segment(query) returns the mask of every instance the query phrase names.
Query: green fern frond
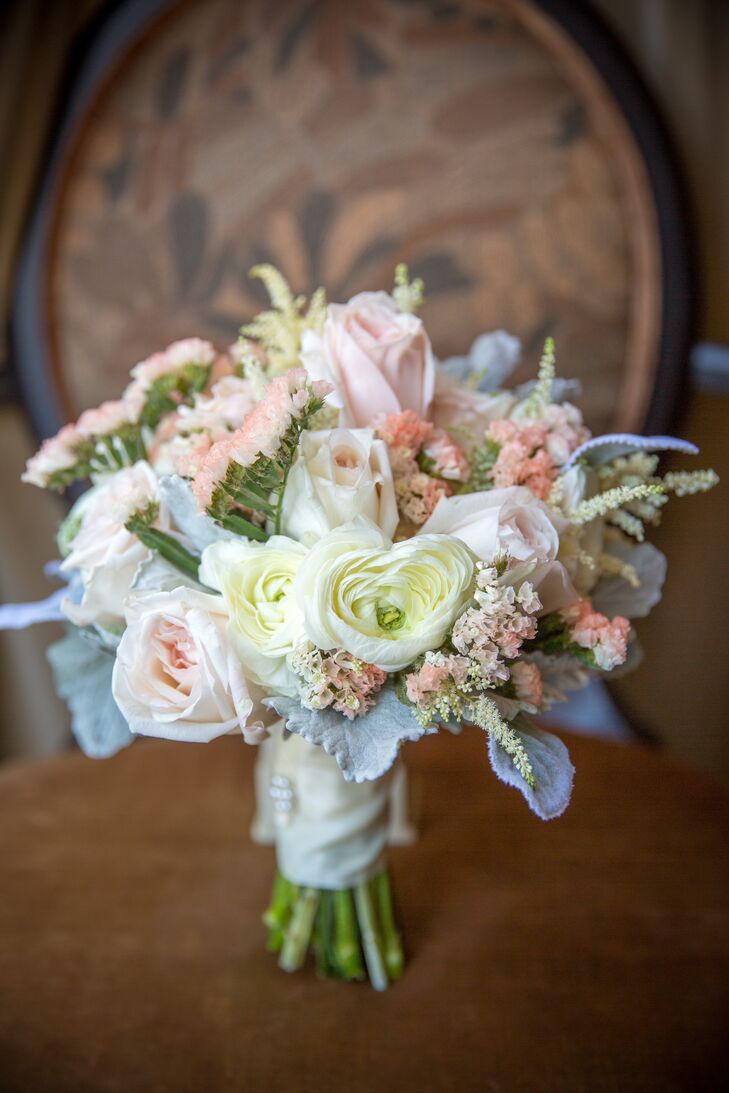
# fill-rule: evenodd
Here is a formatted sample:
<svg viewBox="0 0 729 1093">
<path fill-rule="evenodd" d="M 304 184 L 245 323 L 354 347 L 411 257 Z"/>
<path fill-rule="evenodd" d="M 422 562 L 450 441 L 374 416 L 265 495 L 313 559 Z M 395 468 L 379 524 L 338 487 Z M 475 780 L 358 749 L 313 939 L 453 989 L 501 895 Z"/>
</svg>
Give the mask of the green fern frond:
<svg viewBox="0 0 729 1093">
<path fill-rule="evenodd" d="M 152 429 L 156 428 L 163 416 L 176 410 L 180 404 L 192 405 L 196 394 L 204 389 L 210 375 L 211 365 L 188 362 L 181 368 L 158 377 L 150 386 L 147 392 L 145 404 L 140 417 L 140 426 Z"/>
<path fill-rule="evenodd" d="M 153 502 L 144 509 L 133 513 L 125 523 L 125 528 L 134 535 L 149 549 L 155 552 L 186 575 L 198 580 L 200 558 L 189 551 L 173 536 L 153 526 L 159 511 L 159 503 Z"/>
<path fill-rule="evenodd" d="M 214 492 L 212 502 L 207 511 L 210 516 L 223 527 L 245 537 L 265 541 L 269 534 L 256 522 L 255 517 L 264 525 L 269 519 L 273 524 L 275 534 L 280 534 L 283 499 L 288 476 L 297 454 L 298 445 L 302 432 L 310 427 L 312 420 L 322 409 L 325 400 L 312 395 L 300 416 L 293 419 L 281 438 L 275 458 L 260 454 L 251 465 L 244 467 L 234 462 L 230 464 L 225 478 Z M 253 515 L 252 520 L 241 513 L 241 508 Z"/>
</svg>

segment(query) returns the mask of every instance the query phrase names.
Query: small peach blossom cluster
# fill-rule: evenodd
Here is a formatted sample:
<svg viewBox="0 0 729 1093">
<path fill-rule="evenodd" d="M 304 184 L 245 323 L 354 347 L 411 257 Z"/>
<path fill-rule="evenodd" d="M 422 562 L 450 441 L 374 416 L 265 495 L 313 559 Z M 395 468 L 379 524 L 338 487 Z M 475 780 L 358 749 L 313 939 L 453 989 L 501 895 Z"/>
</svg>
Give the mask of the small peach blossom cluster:
<svg viewBox="0 0 729 1093">
<path fill-rule="evenodd" d="M 256 401 L 249 381 L 233 375 L 225 375 L 212 386 L 209 394 L 197 395 L 192 406 L 182 405 L 177 412 L 166 415 L 157 430 L 149 450 L 149 458 L 157 473 L 176 473 L 192 479 L 201 470 L 206 456 L 213 444 L 229 437 L 236 429 L 241 427 L 246 417 L 255 407 Z"/>
<path fill-rule="evenodd" d="M 519 485 L 527 486 L 538 499 L 547 500 L 559 469 L 546 448 L 548 433 L 543 426 L 535 424 L 520 425 L 506 418 L 491 423 L 484 437 L 499 446 L 499 451 L 491 472 L 493 484 L 497 489 Z"/>
<path fill-rule="evenodd" d="M 543 698 L 543 682 L 541 673 L 537 665 L 531 662 L 523 660 L 519 660 L 510 665 L 510 679 L 513 686 L 517 700 L 535 709 L 540 709 Z"/>
<path fill-rule="evenodd" d="M 571 638 L 575 644 L 592 652 L 597 667 L 608 672 L 626 661 L 630 627 L 629 619 L 617 615 L 611 620 L 595 610 L 589 599 L 579 599 L 561 613 L 569 628 Z"/>
<path fill-rule="evenodd" d="M 452 641 L 456 649 L 477 663 L 485 679 L 508 679 L 509 673 L 501 658 L 512 659 L 518 656 L 522 643 L 535 636 L 537 627 L 536 613 L 541 607 L 541 602 L 532 585 L 525 580 L 517 590 L 511 585 L 500 582 L 496 567 L 481 563 L 478 568 L 475 595 L 476 606 L 468 608 L 456 621 L 453 628 Z"/>
<path fill-rule="evenodd" d="M 591 436 L 590 432 L 583 423 L 581 411 L 569 402 L 557 403 L 550 402 L 539 409 L 538 423 L 547 430 L 546 447 L 551 458 L 558 467 L 564 466 L 574 451 Z"/>
<path fill-rule="evenodd" d="M 422 665 L 415 671 L 409 673 L 405 679 L 405 688 L 408 699 L 420 709 L 424 710 L 436 700 L 439 693 L 452 686 L 463 687 L 468 686 L 471 664 L 467 657 L 456 654 L 447 654 L 441 651 L 429 651 L 425 655 Z"/>
<path fill-rule="evenodd" d="M 463 454 L 448 434 L 442 429 L 420 418 L 414 411 L 407 410 L 387 415 L 376 424 L 376 432 L 388 445 L 399 511 L 405 519 L 418 526 L 426 522 L 440 499 L 451 494 L 451 482 L 466 482 L 471 471 Z"/>
<path fill-rule="evenodd" d="M 485 434 L 485 440 L 497 446 L 499 451 L 490 473 L 493 484 L 497 489 L 520 485 L 526 486 L 541 500 L 547 500 L 560 468 L 568 461 L 572 453 L 589 435 L 582 424 L 579 410 L 566 403 L 561 405 L 551 404 L 541 407 L 538 419 L 497 419 L 490 424 Z"/>
<path fill-rule="evenodd" d="M 536 666 L 520 666 L 513 676 L 515 666 L 505 663 L 517 657 L 524 641 L 536 636 L 537 624 L 535 614 L 542 606 L 530 582 L 524 582 L 518 590 L 500 582 L 497 568 L 481 563 L 478 568 L 474 597 L 475 603 L 459 616 L 454 623 L 450 641 L 456 652 L 428 652 L 418 670 L 407 675 L 405 682 L 407 697 L 421 710 L 437 701 L 438 693 L 454 687 L 467 693 L 475 688 L 483 690 L 500 686 L 512 678 L 517 697 L 531 705 L 539 705 L 532 700 L 538 695 L 541 700 L 541 677 Z"/>
<path fill-rule="evenodd" d="M 305 369 L 299 368 L 278 376 L 267 385 L 263 398 L 245 418 L 240 428 L 211 445 L 192 483 L 193 492 L 200 508 L 204 510 L 211 505 L 214 493 L 224 480 L 232 462 L 243 468 L 251 466 L 261 454 L 271 459 L 276 458 L 284 436 L 294 420 L 299 419 L 312 398 L 323 399 L 332 389 L 326 381 L 309 382 Z"/>
<path fill-rule="evenodd" d="M 291 658 L 291 667 L 302 680 L 301 697 L 302 704 L 312 710 L 330 708 L 342 714 L 351 720 L 366 713 L 374 703 L 374 696 L 386 681 L 387 673 L 376 666 L 362 661 L 343 650 L 336 650 L 324 652 L 312 645 L 307 644 L 296 651 Z"/>
<path fill-rule="evenodd" d="M 182 422 L 178 414 L 171 414 L 166 417 L 155 432 L 155 436 L 149 451 L 149 461 L 158 474 L 178 474 L 187 478 L 193 478 L 202 468 L 206 456 L 214 442 L 228 434 L 228 429 L 223 432 L 203 430 L 188 432 L 181 428 Z"/>
<path fill-rule="evenodd" d="M 114 433 L 127 425 L 134 424 L 138 421 L 140 407 L 129 399 L 104 401 L 99 407 L 84 411 L 80 416 L 75 426 L 78 436 L 83 440 L 96 438 Z"/>
</svg>

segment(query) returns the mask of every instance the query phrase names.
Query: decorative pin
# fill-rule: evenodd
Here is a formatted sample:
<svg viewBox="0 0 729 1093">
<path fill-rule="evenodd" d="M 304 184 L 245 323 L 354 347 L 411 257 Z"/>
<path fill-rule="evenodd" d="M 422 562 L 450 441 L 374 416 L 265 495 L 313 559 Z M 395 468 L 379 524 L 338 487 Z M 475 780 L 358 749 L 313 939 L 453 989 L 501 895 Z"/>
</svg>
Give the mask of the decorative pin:
<svg viewBox="0 0 729 1093">
<path fill-rule="evenodd" d="M 276 823 L 288 822 L 294 807 L 294 792 L 290 780 L 283 775 L 274 773 L 271 778 L 271 782 L 269 790 Z"/>
</svg>

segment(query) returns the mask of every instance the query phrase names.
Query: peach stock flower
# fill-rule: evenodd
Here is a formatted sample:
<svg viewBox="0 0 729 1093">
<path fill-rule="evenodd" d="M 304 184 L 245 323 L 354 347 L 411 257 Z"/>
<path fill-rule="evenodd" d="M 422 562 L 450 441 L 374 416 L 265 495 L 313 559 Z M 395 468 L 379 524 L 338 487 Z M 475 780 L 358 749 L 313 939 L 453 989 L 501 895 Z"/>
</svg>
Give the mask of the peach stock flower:
<svg viewBox="0 0 729 1093">
<path fill-rule="evenodd" d="M 232 461 L 243 467 L 249 466 L 262 454 L 272 459 L 277 455 L 284 435 L 294 419 L 299 418 L 312 396 L 323 399 L 331 389 L 329 384 L 317 380 L 309 386 L 307 374 L 302 367 L 278 376 L 267 385 L 263 398 L 245 418 L 239 429 L 213 444 L 194 480 L 192 488 L 200 509 L 205 509 L 210 505 L 216 489 L 225 478 Z"/>
<path fill-rule="evenodd" d="M 75 424 L 67 424 L 57 434 L 44 440 L 39 450 L 27 461 L 26 468 L 21 477 L 23 482 L 46 488 L 54 475 L 74 467 L 79 458 L 78 449 L 82 439 Z"/>
<path fill-rule="evenodd" d="M 624 663 L 627 656 L 627 646 L 630 629 L 630 622 L 626 617 L 616 616 L 611 620 L 595 610 L 589 599 L 579 599 L 561 613 L 570 627 L 572 640 L 579 646 L 592 651 L 597 666 L 607 672 Z"/>
<path fill-rule="evenodd" d="M 380 416 L 375 422 L 377 433 L 388 445 L 399 511 L 404 519 L 417 526 L 423 524 L 433 512 L 440 498 L 451 495 L 450 481 L 467 481 L 471 469 L 463 454 L 453 440 L 445 431 L 422 419 L 412 409 L 399 412 Z"/>
<path fill-rule="evenodd" d="M 510 667 L 510 677 L 515 689 L 517 699 L 536 709 L 541 707 L 543 695 L 543 685 L 541 673 L 537 665 L 528 661 L 520 660 L 513 663 Z"/>
<path fill-rule="evenodd" d="M 187 338 L 172 343 L 163 351 L 155 353 L 137 364 L 131 371 L 132 378 L 141 389 L 146 390 L 161 376 L 178 371 L 188 364 L 198 364 L 206 367 L 212 365 L 217 354 L 211 343 L 199 338 Z"/>
<path fill-rule="evenodd" d="M 103 436 L 116 431 L 126 425 L 136 423 L 138 416 L 136 403 L 122 399 L 104 402 L 98 407 L 84 411 L 79 418 L 76 426 L 79 436 L 84 439 Z"/>
</svg>

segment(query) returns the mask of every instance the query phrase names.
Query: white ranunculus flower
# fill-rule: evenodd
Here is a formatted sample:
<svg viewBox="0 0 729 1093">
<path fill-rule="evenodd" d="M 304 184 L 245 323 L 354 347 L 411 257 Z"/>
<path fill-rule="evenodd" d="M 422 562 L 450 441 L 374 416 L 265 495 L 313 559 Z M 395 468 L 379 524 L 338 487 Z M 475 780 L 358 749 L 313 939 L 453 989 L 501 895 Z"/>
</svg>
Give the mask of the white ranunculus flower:
<svg viewBox="0 0 729 1093">
<path fill-rule="evenodd" d="M 294 580 L 306 550 L 302 545 L 284 536 L 272 536 L 265 544 L 242 540 L 222 541 L 211 544 L 203 551 L 200 572 L 200 581 L 221 592 L 229 616 L 227 632 L 249 679 L 279 694 L 291 695 L 297 693 L 294 677 L 286 665 L 286 658 L 294 649 L 303 636 L 303 618 L 293 592 Z"/>
<path fill-rule="evenodd" d="M 305 432 L 302 436 L 297 459 L 289 474 L 283 504 L 282 530 L 287 535 L 300 541 L 310 542 L 359 516 L 368 518 L 391 537 L 399 520 L 393 481 L 386 444 L 369 429 L 334 429 Z"/>
<path fill-rule="evenodd" d="M 127 603 L 127 627 L 117 650 L 112 687 L 115 700 L 134 733 L 184 741 L 205 742 L 238 728 L 249 743 L 258 743 L 264 732 L 262 724 L 247 725 L 253 705 L 242 667 L 226 635 L 227 616 L 222 598 L 186 587 L 181 587 L 169 592 L 152 592 L 132 594 Z"/>
<path fill-rule="evenodd" d="M 143 510 L 153 502 L 159 503 L 157 477 L 148 463 L 141 461 L 102 480 L 90 492 L 89 499 L 79 506 L 80 526 L 61 565 L 63 573 L 78 571 L 83 588 L 83 597 L 80 605 L 64 600 L 63 610 L 72 622 L 80 626 L 95 624 L 111 630 L 120 629 L 124 620 L 124 604 L 139 567 L 152 554 L 136 536 L 126 530 L 125 523 L 135 511 Z M 159 519 L 164 526 L 166 519 L 165 508 L 161 505 Z"/>
<path fill-rule="evenodd" d="M 567 527 L 567 520 L 536 498 L 528 488 L 516 486 L 442 498 L 418 534 L 438 533 L 455 536 L 466 544 L 478 558 L 489 562 L 505 551 L 513 561 L 508 573 L 511 584 L 529 580 L 539 595 L 545 614 L 559 609 L 578 598 L 564 567 L 557 559 L 561 534 Z"/>
<path fill-rule="evenodd" d="M 440 535 L 420 536 L 393 545 L 380 529 L 363 519 L 333 531 L 311 548 L 299 567 L 295 583 L 296 593 L 309 639 L 322 649 L 342 648 L 365 661 L 392 673 L 407 666 L 422 652 L 440 646 L 454 620 L 470 599 L 474 567 L 471 553 L 455 538 Z"/>
</svg>

